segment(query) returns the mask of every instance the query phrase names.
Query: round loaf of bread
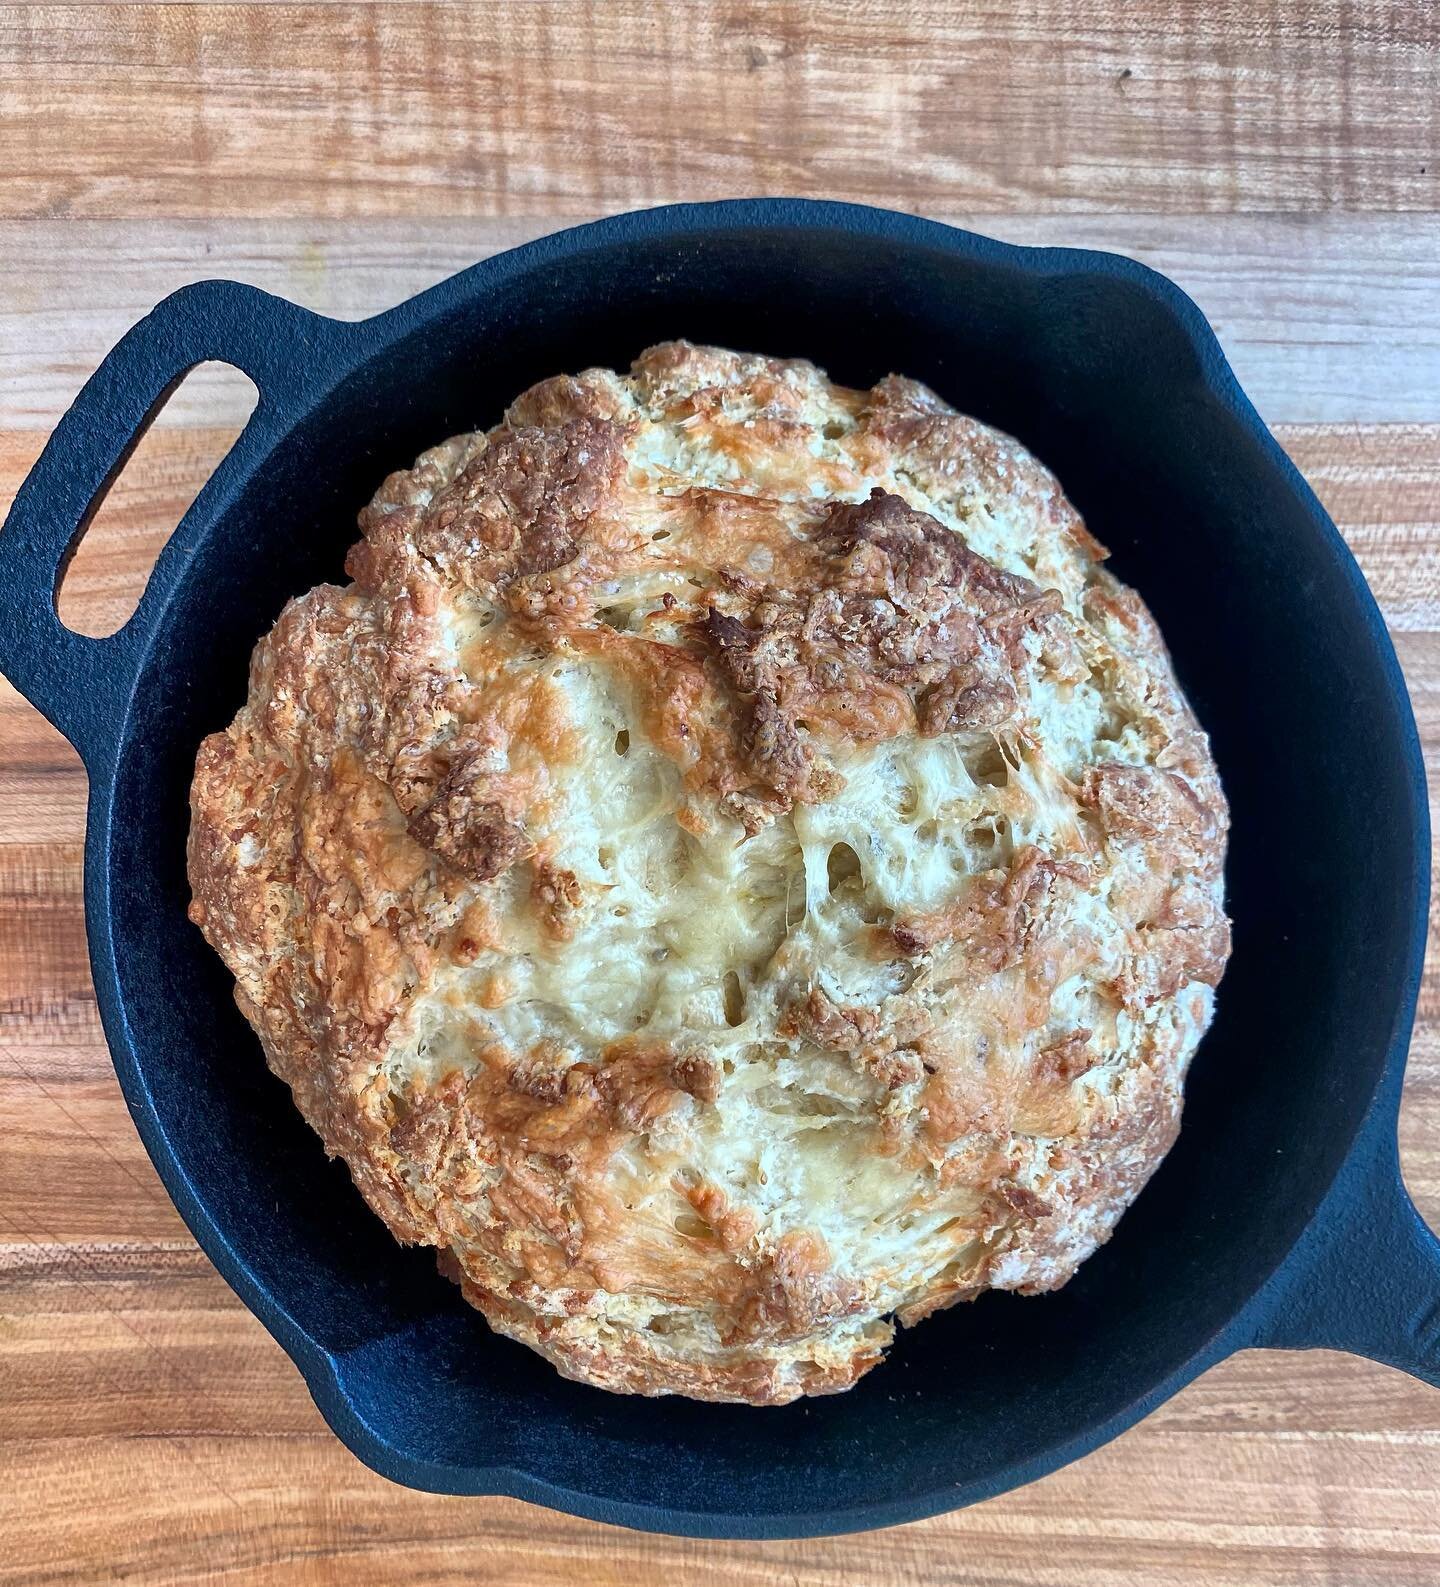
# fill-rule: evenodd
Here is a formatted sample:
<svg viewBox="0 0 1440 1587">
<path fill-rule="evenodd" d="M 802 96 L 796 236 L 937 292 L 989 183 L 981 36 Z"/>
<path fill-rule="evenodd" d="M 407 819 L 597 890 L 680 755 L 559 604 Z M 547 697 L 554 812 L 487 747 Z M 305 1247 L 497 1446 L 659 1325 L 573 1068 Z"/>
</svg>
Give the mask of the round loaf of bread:
<svg viewBox="0 0 1440 1587">
<path fill-rule="evenodd" d="M 254 654 L 248 703 L 198 754 L 189 856 L 194 918 L 236 977 L 238 1002 L 305 1116 L 400 1240 L 427 1243 L 495 1329 L 538 1350 L 567 1375 L 608 1389 L 768 1404 L 846 1388 L 881 1358 L 893 1328 L 987 1289 L 1053 1290 L 1108 1236 L 1176 1136 L 1184 1077 L 1230 948 L 1221 887 L 1227 813 L 1212 759 L 1144 603 L 1102 569 L 1103 552 L 1046 470 L 1019 445 L 894 375 L 865 392 L 834 386 L 815 366 L 673 342 L 645 351 L 626 376 L 599 369 L 544 381 L 518 398 L 495 430 L 450 439 L 387 480 L 362 516 L 345 587 L 322 586 L 291 602 Z"/>
</svg>

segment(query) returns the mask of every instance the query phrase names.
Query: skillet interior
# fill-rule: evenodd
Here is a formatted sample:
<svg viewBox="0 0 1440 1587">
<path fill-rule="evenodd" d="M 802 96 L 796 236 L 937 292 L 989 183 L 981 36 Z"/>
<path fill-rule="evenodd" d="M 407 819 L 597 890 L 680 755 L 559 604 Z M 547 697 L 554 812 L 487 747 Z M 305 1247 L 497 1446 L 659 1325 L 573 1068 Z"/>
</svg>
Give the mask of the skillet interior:
<svg viewBox="0 0 1440 1587">
<path fill-rule="evenodd" d="M 1407 811 L 1405 718 L 1374 609 L 1332 530 L 1247 414 L 1216 395 L 1229 379 L 1177 318 L 1178 295 L 1086 255 L 1054 255 L 1022 268 L 1004 248 L 951 252 L 918 224 L 914 241 L 826 229 L 725 229 L 540 251 L 525 268 L 474 271 L 352 334 L 365 362 L 288 435 L 197 546 L 138 680 L 109 816 L 109 923 L 139 1084 L 195 1195 L 253 1278 L 337 1363 L 350 1408 L 377 1440 L 403 1453 L 390 1474 L 459 1491 L 495 1491 L 494 1467 L 530 1475 L 509 1488 L 621 1518 L 727 1531 L 806 1530 L 908 1516 L 966 1501 L 1051 1463 L 1203 1354 L 1286 1253 L 1336 1171 L 1386 1064 L 1415 840 Z M 231 1001 L 229 976 L 185 918 L 184 836 L 194 747 L 242 702 L 249 650 L 289 596 L 341 573 L 356 514 L 384 474 L 445 435 L 495 422 L 506 400 L 535 378 L 595 362 L 623 366 L 642 346 L 671 335 L 812 358 L 843 383 L 865 386 L 892 368 L 927 381 L 960 408 L 1017 435 L 1047 463 L 1157 615 L 1217 756 L 1235 812 L 1228 883 L 1236 950 L 1191 1078 L 1182 1139 L 1108 1246 L 1060 1293 L 1037 1301 L 992 1294 L 902 1334 L 889 1360 L 846 1395 L 769 1411 L 617 1398 L 565 1382 L 523 1348 L 492 1336 L 423 1252 L 398 1249 L 300 1119 Z"/>
</svg>

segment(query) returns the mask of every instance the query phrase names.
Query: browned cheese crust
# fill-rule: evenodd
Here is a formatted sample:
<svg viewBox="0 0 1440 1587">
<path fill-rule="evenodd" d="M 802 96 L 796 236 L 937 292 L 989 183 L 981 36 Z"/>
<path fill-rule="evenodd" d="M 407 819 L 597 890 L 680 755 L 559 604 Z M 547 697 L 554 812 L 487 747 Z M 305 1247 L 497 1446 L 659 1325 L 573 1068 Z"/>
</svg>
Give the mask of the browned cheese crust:
<svg viewBox="0 0 1440 1587">
<path fill-rule="evenodd" d="M 846 1388 L 879 1360 L 893 1328 L 993 1286 L 1033 1293 L 1058 1287 L 1111 1230 L 1176 1137 L 1185 1067 L 1208 1022 L 1229 945 L 1221 878 L 1228 815 L 1213 763 L 1145 604 L 1102 569 L 1104 554 L 1046 470 L 1019 445 L 894 375 L 863 392 L 833 386 L 814 366 L 670 342 L 645 351 L 625 377 L 601 369 L 545 381 L 520 396 L 495 430 L 449 440 L 386 481 L 362 515 L 345 587 L 322 586 L 291 602 L 253 655 L 248 704 L 198 753 L 189 854 L 193 917 L 234 974 L 238 1002 L 303 1113 L 398 1239 L 430 1244 L 494 1328 L 539 1350 L 565 1374 L 609 1389 L 767 1404 Z"/>
</svg>

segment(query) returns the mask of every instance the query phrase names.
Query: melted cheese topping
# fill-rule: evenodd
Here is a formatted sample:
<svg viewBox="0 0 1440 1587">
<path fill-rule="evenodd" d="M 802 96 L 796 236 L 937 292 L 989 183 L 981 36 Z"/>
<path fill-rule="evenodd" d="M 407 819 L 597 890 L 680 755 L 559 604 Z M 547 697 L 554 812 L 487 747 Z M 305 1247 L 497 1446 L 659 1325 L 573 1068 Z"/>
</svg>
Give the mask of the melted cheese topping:
<svg viewBox="0 0 1440 1587">
<path fill-rule="evenodd" d="M 354 587 L 298 602 L 258 653 L 251 704 L 201 755 L 192 850 L 198 918 L 231 964 L 272 1061 L 391 1226 L 447 1248 L 491 1322 L 606 1386 L 770 1400 L 847 1383 L 879 1357 L 892 1311 L 913 1317 L 989 1286 L 1052 1288 L 1105 1236 L 1173 1137 L 1184 1069 L 1206 1025 L 1226 947 L 1220 898 L 1225 810 L 1211 763 L 1143 605 L 1111 580 L 1056 483 L 1021 449 L 904 381 L 850 393 L 811 368 L 678 345 L 647 353 L 627 380 L 601 371 L 535 388 L 491 437 L 458 437 L 389 482 L 365 517 Z M 268 777 L 262 825 L 240 813 Z"/>
</svg>

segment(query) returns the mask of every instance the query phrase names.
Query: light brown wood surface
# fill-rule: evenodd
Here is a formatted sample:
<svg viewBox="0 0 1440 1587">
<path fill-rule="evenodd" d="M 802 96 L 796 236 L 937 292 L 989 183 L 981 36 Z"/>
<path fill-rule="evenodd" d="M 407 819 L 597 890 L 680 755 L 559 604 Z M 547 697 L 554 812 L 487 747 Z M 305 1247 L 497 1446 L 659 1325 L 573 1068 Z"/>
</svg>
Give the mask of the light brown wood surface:
<svg viewBox="0 0 1440 1587">
<path fill-rule="evenodd" d="M 673 199 L 783 192 L 854 198 L 958 220 L 1013 240 L 1115 247 L 1171 272 L 1211 316 L 1248 390 L 1332 511 L 1380 598 L 1411 685 L 1433 783 L 1440 777 L 1440 11 L 1428 0 L 1239 0 L 816 4 L 521 4 L 0 6 L 0 513 L 84 377 L 124 329 L 168 290 L 203 275 L 234 275 L 345 317 L 374 312 L 486 254 L 575 218 Z M 112 1075 L 89 984 L 80 901 L 85 775 L 66 742 L 0 681 L 0 1582 L 624 1583 L 720 1587 L 1036 1583 L 1055 1587 L 1430 1584 L 1440 1581 L 1440 1395 L 1376 1365 L 1341 1356 L 1245 1354 L 1212 1372 L 1107 1449 L 1027 1489 L 949 1517 L 854 1539 L 726 1546 L 642 1536 L 500 1501 L 409 1495 L 368 1473 L 328 1435 L 291 1366 L 200 1255 L 144 1157 Z M 110 632 L 135 602 L 150 558 L 240 423 L 251 393 L 232 371 L 203 370 L 184 384 L 120 481 L 66 579 L 61 610 L 82 632 Z M 1440 1223 L 1440 974 L 1431 953 L 1401 1119 L 1405 1170 L 1422 1211 Z"/>
</svg>

